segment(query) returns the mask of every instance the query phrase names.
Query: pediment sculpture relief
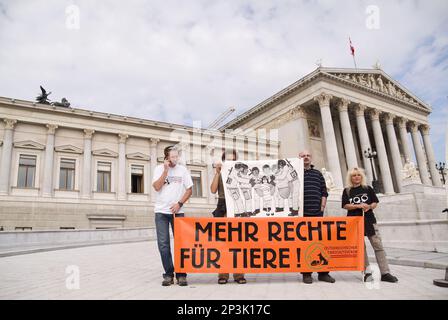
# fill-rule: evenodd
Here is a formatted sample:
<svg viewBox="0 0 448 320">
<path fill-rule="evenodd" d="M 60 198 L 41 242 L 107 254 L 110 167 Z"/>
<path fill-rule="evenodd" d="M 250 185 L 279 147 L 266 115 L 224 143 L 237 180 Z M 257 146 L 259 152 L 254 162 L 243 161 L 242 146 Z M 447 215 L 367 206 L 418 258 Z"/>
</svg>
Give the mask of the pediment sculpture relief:
<svg viewBox="0 0 448 320">
<path fill-rule="evenodd" d="M 418 102 L 394 84 L 389 80 L 378 74 L 360 74 L 341 73 L 337 74 L 332 74 L 338 77 L 362 85 L 389 95 L 409 103 L 418 104 Z"/>
</svg>

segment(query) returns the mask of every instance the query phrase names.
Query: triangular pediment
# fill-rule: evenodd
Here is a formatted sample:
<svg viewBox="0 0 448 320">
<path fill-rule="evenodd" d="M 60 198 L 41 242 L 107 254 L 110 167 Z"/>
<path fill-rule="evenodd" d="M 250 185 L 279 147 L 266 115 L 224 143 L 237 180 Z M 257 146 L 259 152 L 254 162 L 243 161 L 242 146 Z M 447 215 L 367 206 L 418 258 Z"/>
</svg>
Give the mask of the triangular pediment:
<svg viewBox="0 0 448 320">
<path fill-rule="evenodd" d="M 204 162 L 197 159 L 192 159 L 194 160 L 187 161 L 187 165 L 198 166 L 204 166 L 208 165 Z"/>
<path fill-rule="evenodd" d="M 139 152 L 134 153 L 128 154 L 127 153 L 126 158 L 136 160 L 150 160 L 150 156 Z"/>
<path fill-rule="evenodd" d="M 323 68 L 322 72 L 337 78 L 343 81 L 362 88 L 373 91 L 375 93 L 385 95 L 390 98 L 399 100 L 401 102 L 413 105 L 418 108 L 422 108 L 430 113 L 431 108 L 399 83 L 380 69 L 327 69 Z"/>
<path fill-rule="evenodd" d="M 26 140 L 24 141 L 14 142 L 13 146 L 17 148 L 34 149 L 39 150 L 43 150 L 45 149 L 45 145 L 39 143 L 31 140 Z"/>
<path fill-rule="evenodd" d="M 115 158 L 118 157 L 118 153 L 115 152 L 111 150 L 104 148 L 105 149 L 100 149 L 92 151 L 92 154 L 96 156 L 111 157 Z"/>
<path fill-rule="evenodd" d="M 344 86 L 349 86 L 355 89 L 364 91 L 374 95 L 381 96 L 382 99 L 388 99 L 396 103 L 400 103 L 427 113 L 432 112 L 431 107 L 413 94 L 403 86 L 379 68 L 371 69 L 335 68 L 328 68 L 320 67 L 295 82 L 241 114 L 220 127 L 220 131 L 227 129 L 237 129 L 245 123 L 258 116 L 262 113 L 277 105 L 282 100 L 324 79 L 330 80 Z"/>
<path fill-rule="evenodd" d="M 59 146 L 55 147 L 55 151 L 58 152 L 70 153 L 81 154 L 83 153 L 82 149 L 79 148 L 72 145 L 61 145 L 63 146 Z"/>
</svg>

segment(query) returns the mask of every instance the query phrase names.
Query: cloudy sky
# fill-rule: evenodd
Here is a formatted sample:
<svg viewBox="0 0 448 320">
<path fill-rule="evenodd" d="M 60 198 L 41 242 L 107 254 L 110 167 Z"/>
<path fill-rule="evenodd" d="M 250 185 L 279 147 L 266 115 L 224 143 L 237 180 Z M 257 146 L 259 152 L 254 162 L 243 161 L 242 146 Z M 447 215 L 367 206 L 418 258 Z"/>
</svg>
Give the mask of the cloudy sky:
<svg viewBox="0 0 448 320">
<path fill-rule="evenodd" d="M 353 40 L 356 50 L 358 68 L 370 68 L 378 60 L 383 70 L 434 108 L 430 117 L 431 133 L 437 160 L 444 160 L 448 113 L 448 0 L 402 1 L 289 1 L 285 0 L 223 1 L 170 1 L 112 1 L 0 0 L 0 95 L 33 101 L 39 93 L 39 84 L 52 91 L 51 100 L 67 97 L 74 107 L 191 125 L 192 121 L 201 120 L 205 127 L 231 105 L 236 107 L 236 116 L 315 69 L 320 58 L 324 67 L 353 67 L 353 61 L 348 49 L 348 36 Z"/>
</svg>

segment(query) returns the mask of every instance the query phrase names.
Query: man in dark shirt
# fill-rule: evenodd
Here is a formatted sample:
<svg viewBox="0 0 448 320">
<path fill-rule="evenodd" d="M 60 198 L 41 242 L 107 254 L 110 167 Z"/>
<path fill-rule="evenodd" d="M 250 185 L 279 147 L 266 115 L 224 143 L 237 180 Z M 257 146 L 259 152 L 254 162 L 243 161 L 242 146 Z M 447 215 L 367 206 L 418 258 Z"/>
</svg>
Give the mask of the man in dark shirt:
<svg viewBox="0 0 448 320">
<path fill-rule="evenodd" d="M 303 207 L 304 217 L 323 217 L 328 195 L 325 180 L 321 172 L 315 169 L 311 163 L 312 155 L 307 149 L 299 153 L 299 158 L 303 159 L 304 163 L 304 190 L 303 194 L 304 200 Z M 335 279 L 329 275 L 329 272 L 318 272 L 318 280 L 331 283 L 335 283 Z M 303 283 L 310 284 L 313 282 L 312 273 L 303 273 Z"/>
</svg>

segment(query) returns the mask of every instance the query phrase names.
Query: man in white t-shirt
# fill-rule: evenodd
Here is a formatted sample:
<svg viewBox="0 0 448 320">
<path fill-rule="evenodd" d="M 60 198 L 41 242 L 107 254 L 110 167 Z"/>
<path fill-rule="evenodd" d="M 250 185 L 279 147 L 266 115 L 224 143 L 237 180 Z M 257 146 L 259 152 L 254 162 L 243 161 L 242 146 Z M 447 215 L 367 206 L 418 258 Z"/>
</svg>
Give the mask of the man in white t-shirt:
<svg viewBox="0 0 448 320">
<path fill-rule="evenodd" d="M 179 155 L 178 151 L 173 145 L 164 149 L 164 154 L 165 158 L 164 163 L 156 167 L 153 176 L 153 186 L 156 192 L 155 211 L 155 220 L 158 246 L 164 270 L 162 286 L 168 286 L 174 283 L 174 266 L 170 248 L 169 225 L 171 224 L 172 231 L 174 236 L 174 217 L 184 217 L 183 204 L 191 197 L 193 182 L 190 174 L 186 167 L 178 164 Z M 186 273 L 176 273 L 177 283 L 181 286 L 187 286 Z"/>
</svg>

